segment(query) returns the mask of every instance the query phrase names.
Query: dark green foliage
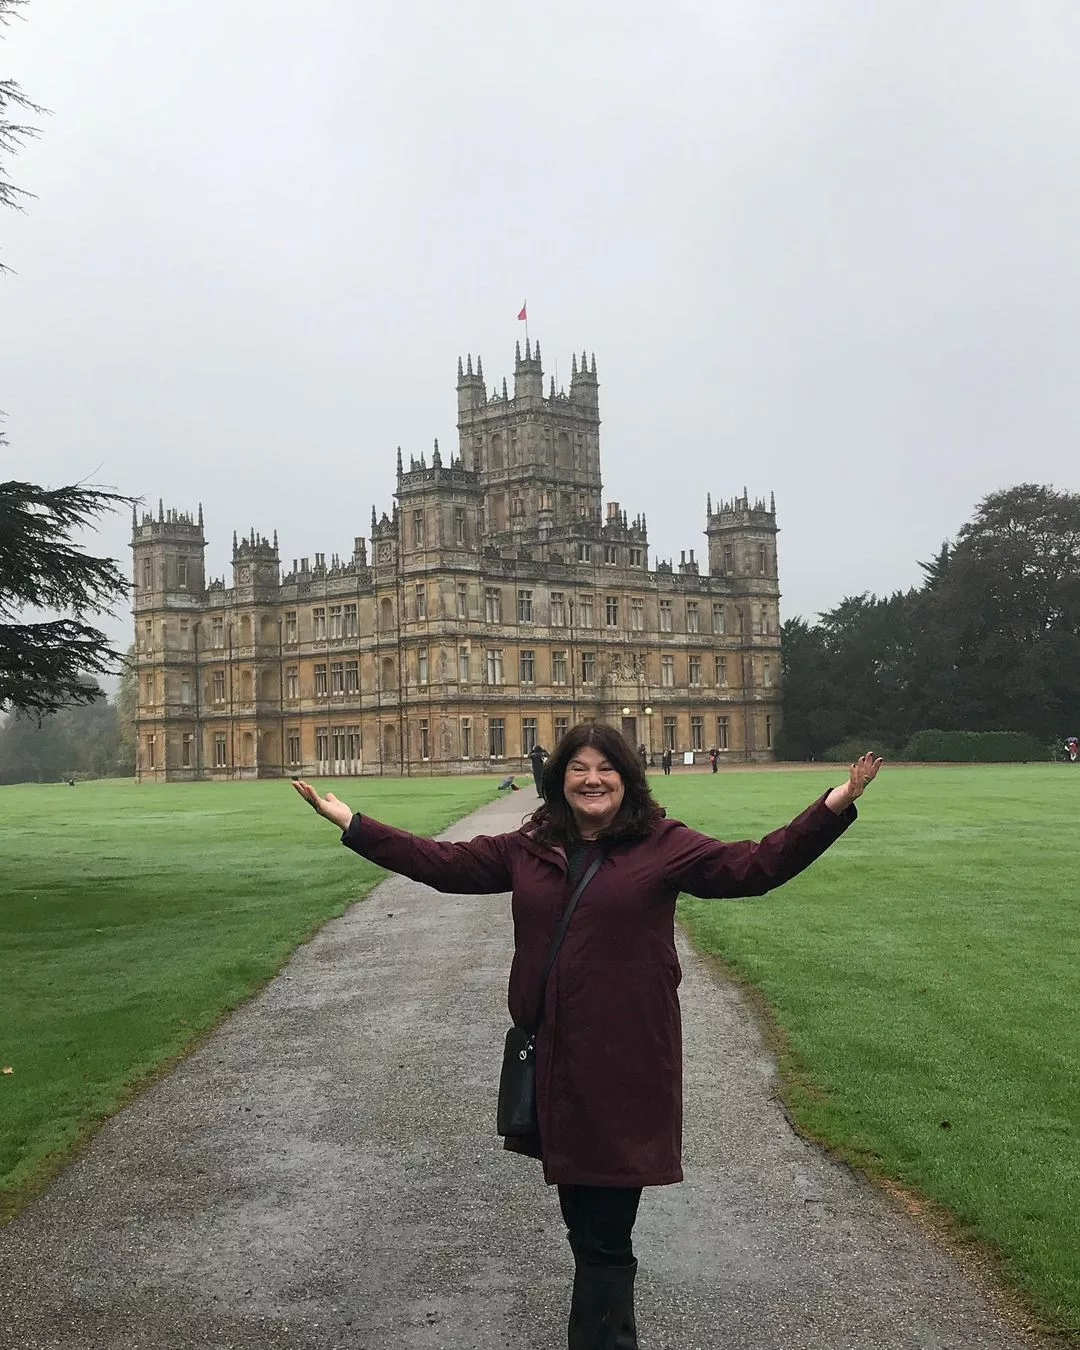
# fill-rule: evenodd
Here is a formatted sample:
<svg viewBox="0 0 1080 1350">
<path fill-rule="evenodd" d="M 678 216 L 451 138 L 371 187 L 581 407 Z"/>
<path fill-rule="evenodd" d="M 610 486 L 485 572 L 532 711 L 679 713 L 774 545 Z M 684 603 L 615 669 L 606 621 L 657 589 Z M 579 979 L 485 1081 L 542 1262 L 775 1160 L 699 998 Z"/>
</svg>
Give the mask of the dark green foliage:
<svg viewBox="0 0 1080 1350">
<path fill-rule="evenodd" d="M 132 772 L 121 759 L 121 744 L 116 704 L 106 702 L 97 685 L 87 682 L 96 700 L 79 702 L 42 717 L 24 713 L 14 713 L 0 729 L 0 783 L 41 782 L 62 782 L 73 779 L 109 777 Z"/>
<path fill-rule="evenodd" d="M 900 759 L 927 762 L 1011 762 L 1015 763 L 1044 762 L 1053 758 L 1050 747 L 1025 733 L 998 731 L 981 732 L 925 730 L 913 736 L 901 752 Z"/>
<path fill-rule="evenodd" d="M 954 544 L 944 544 L 934 560 L 921 564 L 926 577 L 921 588 L 883 598 L 865 594 L 846 598 L 812 627 L 798 619 L 783 625 L 784 725 L 776 745 L 781 758 L 825 758 L 851 740 L 875 748 L 904 746 L 927 727 L 949 731 L 1025 733 L 1040 748 L 1033 757 L 1027 741 L 1024 757 L 1047 758 L 1046 745 L 1080 726 L 1080 495 L 1024 483 L 984 498 Z"/>
</svg>

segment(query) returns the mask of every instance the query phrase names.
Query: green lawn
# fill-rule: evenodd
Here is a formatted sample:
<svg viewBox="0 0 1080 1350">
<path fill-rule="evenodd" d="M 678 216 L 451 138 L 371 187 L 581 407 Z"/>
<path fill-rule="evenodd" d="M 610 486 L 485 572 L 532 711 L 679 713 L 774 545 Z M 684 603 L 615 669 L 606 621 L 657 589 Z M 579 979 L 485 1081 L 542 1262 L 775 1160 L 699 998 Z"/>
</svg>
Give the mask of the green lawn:
<svg viewBox="0 0 1080 1350">
<path fill-rule="evenodd" d="M 1006 1271 L 1050 1321 L 1080 1332 L 1080 894 L 1077 884 L 1080 771 L 1066 765 L 887 768 L 860 803 L 861 818 L 826 856 L 783 890 L 761 901 L 723 903 L 683 900 L 679 912 L 696 946 L 721 956 L 765 995 L 779 1029 L 787 1097 L 801 1126 L 872 1171 L 890 1176 L 948 1208 L 960 1228 L 998 1253 Z M 726 838 L 757 837 L 787 820 L 839 777 L 836 770 L 652 777 L 653 788 L 674 817 Z"/>
<path fill-rule="evenodd" d="M 156 1070 L 182 1053 L 198 1035 L 267 980 L 295 947 L 379 881 L 382 871 L 341 847 L 334 827 L 316 817 L 285 782 L 140 786 L 130 781 L 0 787 L 0 1063 L 13 1071 L 0 1076 L 0 1220 L 46 1179 L 72 1148 Z M 331 785 L 345 800 L 391 822 L 430 835 L 496 794 L 494 778 L 361 780 Z"/>
</svg>

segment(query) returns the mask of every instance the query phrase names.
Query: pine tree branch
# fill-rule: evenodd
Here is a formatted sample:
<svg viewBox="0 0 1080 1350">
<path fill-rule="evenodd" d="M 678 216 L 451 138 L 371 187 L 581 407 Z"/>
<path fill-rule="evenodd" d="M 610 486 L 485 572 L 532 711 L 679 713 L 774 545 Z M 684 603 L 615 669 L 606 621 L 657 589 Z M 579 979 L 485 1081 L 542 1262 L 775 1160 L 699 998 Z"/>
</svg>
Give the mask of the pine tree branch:
<svg viewBox="0 0 1080 1350">
<path fill-rule="evenodd" d="M 0 626 L 0 707 L 41 715 L 69 704 L 93 702 L 102 692 L 87 682 L 87 675 L 114 673 L 123 657 L 109 646 L 106 635 L 96 628 L 66 618 L 33 624 L 12 624 Z"/>
</svg>

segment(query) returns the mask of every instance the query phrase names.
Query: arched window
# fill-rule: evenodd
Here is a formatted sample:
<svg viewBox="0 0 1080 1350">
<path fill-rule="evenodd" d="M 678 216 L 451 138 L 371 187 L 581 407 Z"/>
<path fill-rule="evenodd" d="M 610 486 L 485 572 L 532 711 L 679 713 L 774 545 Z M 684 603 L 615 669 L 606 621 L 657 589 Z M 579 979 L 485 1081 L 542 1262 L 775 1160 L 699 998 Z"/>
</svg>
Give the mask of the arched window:
<svg viewBox="0 0 1080 1350">
<path fill-rule="evenodd" d="M 497 433 L 491 439 L 490 466 L 492 471 L 502 470 L 506 467 L 504 442 L 502 436 Z"/>
<path fill-rule="evenodd" d="M 384 724 L 382 732 L 383 760 L 392 762 L 397 760 L 397 728 L 392 724 Z"/>
<path fill-rule="evenodd" d="M 569 437 L 566 432 L 559 432 L 555 448 L 555 461 L 556 467 L 570 469 L 574 468 L 573 448 Z"/>
<path fill-rule="evenodd" d="M 394 615 L 393 604 L 390 598 L 384 597 L 380 602 L 380 631 L 386 632 L 394 630 Z"/>
<path fill-rule="evenodd" d="M 387 656 L 382 658 L 381 669 L 381 686 L 383 693 L 395 690 L 397 686 L 396 671 L 396 665 L 394 658 Z"/>
</svg>

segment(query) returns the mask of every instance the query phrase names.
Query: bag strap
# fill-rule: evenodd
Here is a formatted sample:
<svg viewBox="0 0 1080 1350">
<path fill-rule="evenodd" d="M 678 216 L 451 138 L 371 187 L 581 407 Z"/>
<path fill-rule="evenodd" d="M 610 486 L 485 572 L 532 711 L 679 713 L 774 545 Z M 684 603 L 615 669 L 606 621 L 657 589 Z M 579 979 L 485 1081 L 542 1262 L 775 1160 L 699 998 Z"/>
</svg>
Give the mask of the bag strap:
<svg viewBox="0 0 1080 1350">
<path fill-rule="evenodd" d="M 576 884 L 564 911 L 557 931 L 551 946 L 540 986 L 540 1000 L 536 1015 L 532 1022 L 533 1032 L 541 1019 L 547 982 L 570 921 L 581 895 L 600 867 L 606 855 L 602 845 Z"/>
</svg>

